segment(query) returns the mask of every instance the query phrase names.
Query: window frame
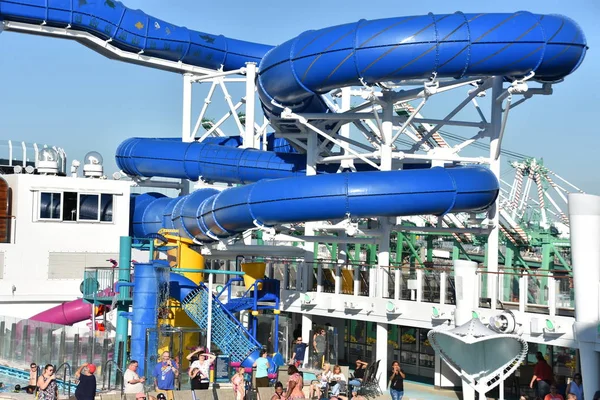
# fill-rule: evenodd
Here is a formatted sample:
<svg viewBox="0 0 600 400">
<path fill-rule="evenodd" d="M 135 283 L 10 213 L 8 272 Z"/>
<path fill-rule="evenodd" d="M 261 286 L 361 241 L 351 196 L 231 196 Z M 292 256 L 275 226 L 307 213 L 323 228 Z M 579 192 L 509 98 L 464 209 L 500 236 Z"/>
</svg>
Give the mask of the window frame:
<svg viewBox="0 0 600 400">
<path fill-rule="evenodd" d="M 52 222 L 63 222 L 63 203 L 64 191 L 45 191 L 39 190 L 37 198 L 36 217 L 35 221 Z M 42 194 L 47 194 L 58 195 L 60 199 L 59 214 L 59 218 L 46 218 L 41 216 L 42 208 Z"/>
<path fill-rule="evenodd" d="M 90 223 L 111 224 L 115 224 L 115 196 L 119 194 L 108 192 L 99 192 L 68 190 L 62 190 L 44 189 L 46 188 L 31 190 L 36 193 L 35 195 L 33 217 L 34 222 L 77 223 Z M 58 195 L 60 199 L 59 218 L 45 218 L 41 216 L 42 206 L 42 194 L 47 194 Z M 80 203 L 82 195 L 97 196 L 97 219 L 80 219 Z M 64 220 L 64 209 L 65 193 L 77 193 L 77 202 L 76 207 L 77 215 L 74 220 Z M 103 196 L 112 196 L 112 209 L 111 220 L 102 220 L 101 214 L 102 200 Z"/>
<path fill-rule="evenodd" d="M 100 209 L 101 193 L 90 193 L 85 191 L 83 192 L 77 192 L 77 215 L 76 222 L 89 223 L 97 223 L 101 222 L 100 219 Z M 97 215 L 96 219 L 82 219 L 80 210 L 81 210 L 81 196 L 96 196 L 97 198 L 96 207 L 96 211 Z"/>
</svg>

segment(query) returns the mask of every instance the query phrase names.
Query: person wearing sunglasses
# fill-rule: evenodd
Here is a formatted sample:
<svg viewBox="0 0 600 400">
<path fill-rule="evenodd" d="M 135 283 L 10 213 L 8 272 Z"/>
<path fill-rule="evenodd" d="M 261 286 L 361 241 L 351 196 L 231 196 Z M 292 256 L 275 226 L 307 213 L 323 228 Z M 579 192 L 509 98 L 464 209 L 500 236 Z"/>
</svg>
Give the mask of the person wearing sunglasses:
<svg viewBox="0 0 600 400">
<path fill-rule="evenodd" d="M 291 359 L 290 364 L 294 364 L 297 368 L 301 367 L 304 362 L 306 348 L 309 346 L 307 344 L 302 342 L 302 337 L 297 337 L 296 341 Z"/>
<path fill-rule="evenodd" d="M 33 394 L 37 388 L 38 372 L 38 368 L 36 363 L 32 363 L 30 364 L 29 375 L 29 379 L 28 386 L 23 387 L 22 390 L 29 394 Z"/>
<path fill-rule="evenodd" d="M 573 379 L 567 387 L 566 394 L 573 394 L 577 396 L 577 399 L 583 399 L 583 392 L 582 375 L 579 373 L 575 373 Z"/>
<path fill-rule="evenodd" d="M 38 388 L 37 395 L 38 400 L 58 400 L 58 385 L 57 385 L 54 366 L 50 364 L 47 364 L 44 369 L 43 374 L 38 378 L 37 385 Z"/>
</svg>

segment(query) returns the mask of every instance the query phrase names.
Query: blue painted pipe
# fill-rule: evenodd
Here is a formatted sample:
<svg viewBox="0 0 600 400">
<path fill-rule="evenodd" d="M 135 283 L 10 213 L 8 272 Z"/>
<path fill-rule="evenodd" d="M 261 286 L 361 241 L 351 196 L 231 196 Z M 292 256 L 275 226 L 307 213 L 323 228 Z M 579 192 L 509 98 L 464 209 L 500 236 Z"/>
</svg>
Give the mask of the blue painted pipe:
<svg viewBox="0 0 600 400">
<path fill-rule="evenodd" d="M 348 216 L 358 218 L 378 216 L 401 216 L 431 214 L 442 215 L 451 212 L 474 211 L 485 209 L 495 201 L 498 193 L 498 183 L 493 173 L 484 167 L 442 168 L 437 167 L 429 170 L 343 173 L 258 181 L 253 184 L 231 188 L 215 193 L 210 189 L 203 189 L 182 198 L 178 201 L 186 205 L 171 217 L 177 219 L 170 225 L 179 229 L 180 235 L 204 241 L 227 237 L 258 225 L 265 225 L 337 219 Z M 155 215 L 141 210 L 137 215 L 145 215 L 149 222 L 137 219 L 134 223 L 134 235 L 154 228 Z M 162 215 L 150 202 L 146 207 Z"/>
</svg>

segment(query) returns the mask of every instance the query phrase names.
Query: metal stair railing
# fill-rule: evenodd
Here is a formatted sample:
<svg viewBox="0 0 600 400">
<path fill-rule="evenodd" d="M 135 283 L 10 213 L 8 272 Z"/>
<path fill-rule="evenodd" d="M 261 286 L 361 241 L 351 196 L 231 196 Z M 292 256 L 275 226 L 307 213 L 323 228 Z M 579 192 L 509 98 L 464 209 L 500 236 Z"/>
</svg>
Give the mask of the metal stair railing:
<svg viewBox="0 0 600 400">
<path fill-rule="evenodd" d="M 221 302 L 211 294 L 210 298 L 213 302 L 211 323 L 212 321 L 212 341 L 225 353 L 231 355 L 233 361 L 242 362 L 253 352 L 261 348 L 261 346 L 256 340 Z M 197 323 L 200 328 L 204 330 L 208 329 L 207 311 L 209 295 L 207 287 L 201 283 L 197 289 L 196 289 L 182 301 L 182 306 L 186 313 Z"/>
<path fill-rule="evenodd" d="M 63 395 L 66 394 L 70 397 L 71 397 L 71 377 L 72 373 L 70 364 L 66 362 L 62 363 L 59 367 L 55 368 L 54 375 L 58 377 L 58 374 L 61 369 L 64 369 L 63 377 L 62 381 L 63 381 L 62 389 L 63 391 Z M 69 378 L 67 381 L 67 377 Z"/>
<path fill-rule="evenodd" d="M 118 364 L 115 360 L 112 359 L 107 361 L 104 365 L 102 369 L 102 391 L 111 391 L 111 381 L 113 366 L 119 374 L 116 374 L 115 385 L 114 389 L 116 390 L 119 383 L 120 383 L 120 390 L 122 397 L 124 393 L 124 371 L 120 368 Z"/>
</svg>

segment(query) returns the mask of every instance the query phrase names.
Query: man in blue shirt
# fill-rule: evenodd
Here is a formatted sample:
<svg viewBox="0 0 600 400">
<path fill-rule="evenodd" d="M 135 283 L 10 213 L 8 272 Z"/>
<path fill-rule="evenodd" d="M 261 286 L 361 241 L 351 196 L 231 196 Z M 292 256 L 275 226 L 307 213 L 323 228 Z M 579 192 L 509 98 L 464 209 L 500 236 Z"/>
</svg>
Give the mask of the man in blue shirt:
<svg viewBox="0 0 600 400">
<path fill-rule="evenodd" d="M 302 343 L 302 338 L 298 337 L 295 344 L 292 357 L 292 361 L 294 365 L 298 368 L 301 367 L 304 362 L 305 355 L 305 351 L 308 345 L 304 343 Z"/>
<path fill-rule="evenodd" d="M 173 391 L 175 387 L 175 378 L 179 375 L 178 366 L 176 362 L 170 358 L 170 353 L 166 351 L 162 353 L 161 360 L 155 367 L 153 373 L 156 390 L 165 394 L 168 400 L 174 400 L 174 395 Z"/>
</svg>

